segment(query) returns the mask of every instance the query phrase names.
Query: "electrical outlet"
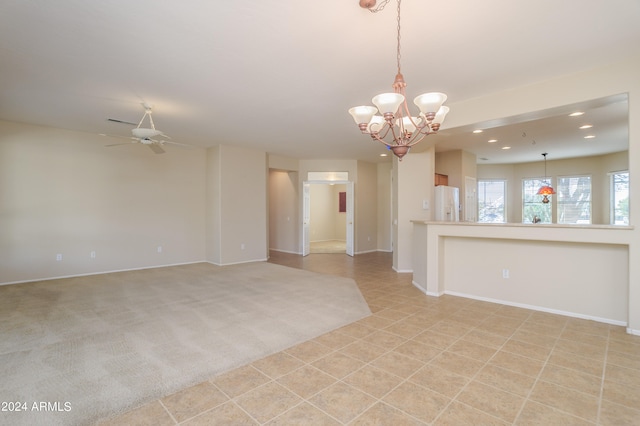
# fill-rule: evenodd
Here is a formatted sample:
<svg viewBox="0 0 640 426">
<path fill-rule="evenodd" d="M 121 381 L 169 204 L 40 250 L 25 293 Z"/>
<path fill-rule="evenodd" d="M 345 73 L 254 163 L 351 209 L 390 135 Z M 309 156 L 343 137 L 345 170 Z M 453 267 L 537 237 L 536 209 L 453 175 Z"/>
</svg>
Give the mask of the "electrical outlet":
<svg viewBox="0 0 640 426">
<path fill-rule="evenodd" d="M 59 253 L 59 254 L 56 255 L 56 261 L 62 261 L 63 259 L 63 255 Z"/>
<path fill-rule="evenodd" d="M 241 250 L 245 250 L 245 244 L 243 243 L 241 243 L 240 248 Z"/>
<path fill-rule="evenodd" d="M 162 253 L 163 248 L 161 247 L 163 246 L 158 246 L 157 249 L 157 253 Z"/>
<path fill-rule="evenodd" d="M 96 257 L 96 251 L 91 251 L 90 253 L 90 257 L 91 259 L 95 259 Z"/>
<path fill-rule="evenodd" d="M 502 272 L 502 276 L 504 279 L 508 279 L 509 277 L 510 272 L 509 269 L 503 269 Z"/>
</svg>

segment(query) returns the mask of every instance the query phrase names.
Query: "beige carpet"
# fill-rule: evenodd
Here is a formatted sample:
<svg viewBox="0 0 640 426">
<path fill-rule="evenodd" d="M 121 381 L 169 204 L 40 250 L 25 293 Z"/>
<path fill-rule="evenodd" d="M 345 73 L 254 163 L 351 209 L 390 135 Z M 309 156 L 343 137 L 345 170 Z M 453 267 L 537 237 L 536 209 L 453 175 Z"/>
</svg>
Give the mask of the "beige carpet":
<svg viewBox="0 0 640 426">
<path fill-rule="evenodd" d="M 26 412 L 0 412 L 0 425 L 57 425 L 89 424 L 98 419 L 136 406 L 312 338 L 369 315 L 369 309 L 353 280 L 310 272 L 262 262 L 219 267 L 205 263 L 4 286 L 0 287 L 0 401 L 25 402 Z M 34 403 L 41 409 L 44 401 L 46 411 L 34 411 Z"/>
</svg>

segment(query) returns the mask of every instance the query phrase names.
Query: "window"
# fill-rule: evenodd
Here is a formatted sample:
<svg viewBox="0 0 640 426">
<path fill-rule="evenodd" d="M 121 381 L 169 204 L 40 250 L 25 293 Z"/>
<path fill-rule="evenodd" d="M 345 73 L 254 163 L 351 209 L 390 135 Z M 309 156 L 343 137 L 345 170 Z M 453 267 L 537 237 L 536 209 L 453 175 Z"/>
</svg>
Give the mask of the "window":
<svg viewBox="0 0 640 426">
<path fill-rule="evenodd" d="M 478 180 L 478 221 L 485 223 L 506 223 L 506 180 Z"/>
<path fill-rule="evenodd" d="M 610 223 L 614 225 L 629 225 L 629 171 L 610 173 L 611 191 Z"/>
<path fill-rule="evenodd" d="M 523 179 L 523 199 L 522 222 L 525 223 L 552 223 L 552 210 L 553 196 L 549 197 L 550 201 L 548 204 L 542 203 L 542 196 L 536 194 L 541 186 L 550 184 L 550 181 L 539 178 L 531 178 L 529 179 Z"/>
<path fill-rule="evenodd" d="M 568 177 L 559 177 L 556 190 L 557 204 L 557 222 L 563 224 L 591 224 L 591 176 L 570 176 Z"/>
</svg>

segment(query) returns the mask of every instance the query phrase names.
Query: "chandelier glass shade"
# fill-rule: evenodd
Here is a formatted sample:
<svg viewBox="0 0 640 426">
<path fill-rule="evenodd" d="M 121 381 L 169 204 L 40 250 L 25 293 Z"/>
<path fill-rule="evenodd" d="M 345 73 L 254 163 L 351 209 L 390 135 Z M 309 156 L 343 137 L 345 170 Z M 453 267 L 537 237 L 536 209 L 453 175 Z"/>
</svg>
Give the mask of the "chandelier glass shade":
<svg viewBox="0 0 640 426">
<path fill-rule="evenodd" d="M 380 142 L 385 145 L 401 160 L 403 156 L 407 154 L 412 146 L 418 143 L 425 137 L 438 131 L 449 111 L 448 107 L 443 105 L 447 98 L 446 94 L 438 92 L 428 93 L 417 96 L 413 101 L 420 113 L 413 116 L 409 109 L 405 94 L 406 83 L 401 72 L 400 61 L 400 10 L 401 0 L 398 0 L 397 15 L 397 73 L 392 87 L 395 92 L 383 93 L 373 97 L 372 102 L 375 106 L 360 106 L 352 107 L 349 111 L 362 133 L 370 135 L 372 140 Z M 369 1 L 364 5 L 360 1 L 361 7 L 368 7 L 373 13 L 383 9 L 388 0 L 374 10 L 375 1 Z"/>
</svg>

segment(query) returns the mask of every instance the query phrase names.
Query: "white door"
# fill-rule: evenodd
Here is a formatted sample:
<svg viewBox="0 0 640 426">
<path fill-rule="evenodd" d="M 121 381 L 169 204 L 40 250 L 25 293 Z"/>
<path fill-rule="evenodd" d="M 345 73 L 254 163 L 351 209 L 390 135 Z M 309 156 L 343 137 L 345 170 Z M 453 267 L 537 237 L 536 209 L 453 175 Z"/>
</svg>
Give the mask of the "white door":
<svg viewBox="0 0 640 426">
<path fill-rule="evenodd" d="M 307 182 L 303 182 L 303 212 L 302 247 L 302 255 L 305 256 L 309 255 L 310 251 L 310 213 L 310 184 Z"/>
<path fill-rule="evenodd" d="M 347 202 L 346 211 L 346 254 L 350 256 L 354 256 L 354 186 L 353 182 L 346 182 L 346 204 Z"/>
<path fill-rule="evenodd" d="M 464 214 L 464 221 L 469 222 L 477 222 L 477 186 L 476 179 L 472 177 L 466 176 L 465 179 L 465 191 Z"/>
</svg>

